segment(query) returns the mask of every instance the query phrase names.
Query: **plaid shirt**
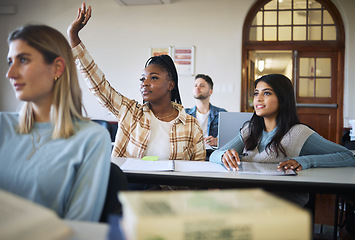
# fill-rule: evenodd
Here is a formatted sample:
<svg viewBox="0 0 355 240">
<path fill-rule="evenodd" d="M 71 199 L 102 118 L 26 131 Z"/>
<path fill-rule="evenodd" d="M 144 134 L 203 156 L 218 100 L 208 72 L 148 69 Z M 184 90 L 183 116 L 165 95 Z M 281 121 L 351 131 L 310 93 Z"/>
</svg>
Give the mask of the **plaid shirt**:
<svg viewBox="0 0 355 240">
<path fill-rule="evenodd" d="M 146 104 L 140 104 L 134 100 L 129 99 L 112 88 L 102 72 L 98 67 L 82 43 L 72 49 L 77 67 L 84 78 L 90 90 L 98 99 L 101 104 L 116 116 L 118 123 L 118 128 L 114 148 L 112 152 L 112 156 L 119 157 L 143 158 L 149 140 L 151 127 L 150 121 L 151 117 L 151 111 Z M 205 149 L 203 141 L 203 132 L 195 118 L 187 114 L 182 106 L 172 101 L 173 107 L 179 111 L 179 115 L 174 121 L 171 131 L 170 138 L 170 149 L 171 151 L 169 159 L 180 160 L 205 160 Z"/>
</svg>

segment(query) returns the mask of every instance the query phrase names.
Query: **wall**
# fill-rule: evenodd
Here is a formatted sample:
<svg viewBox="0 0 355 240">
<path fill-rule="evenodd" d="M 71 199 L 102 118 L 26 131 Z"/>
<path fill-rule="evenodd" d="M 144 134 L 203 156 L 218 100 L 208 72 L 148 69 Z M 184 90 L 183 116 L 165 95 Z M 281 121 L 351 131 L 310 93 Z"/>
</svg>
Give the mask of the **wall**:
<svg viewBox="0 0 355 240">
<path fill-rule="evenodd" d="M 196 46 L 196 73 L 207 73 L 215 80 L 216 88 L 211 101 L 218 106 L 224 107 L 230 111 L 240 111 L 241 36 L 243 20 L 252 2 L 224 0 L 220 1 L 204 0 L 181 0 L 165 5 L 136 6 L 126 7 L 120 6 L 113 0 L 106 0 L 102 1 L 87 1 L 87 4 L 93 6 L 93 14 L 88 26 L 82 31 L 81 38 L 114 87 L 127 96 L 142 101 L 139 92 L 139 78 L 145 63 L 149 56 L 149 48 L 159 46 Z M 23 24 L 30 22 L 47 24 L 56 28 L 65 34 L 67 27 L 75 17 L 81 1 L 65 0 L 59 1 L 37 0 L 15 0 L 10 2 L 17 5 L 18 11 L 16 15 L 0 16 L 1 24 L 1 31 L 6 33 Z M 85 106 L 91 118 L 97 118 L 112 119 L 108 112 L 104 110 L 82 84 Z M 3 78 L 1 85 L 1 111 L 15 111 L 18 105 L 9 83 Z M 192 96 L 193 76 L 179 78 L 179 82 L 181 95 L 184 106 L 194 106 L 194 100 Z M 6 67 L 1 63 L 0 75 L 5 77 Z M 6 51 L 2 48 L 0 59 L 6 59 Z M 5 47 L 5 38 L 1 37 L 1 41 Z"/>
<path fill-rule="evenodd" d="M 355 38 L 355 14 L 354 16 L 355 8 L 355 0 L 333 0 L 334 3 L 342 16 L 344 24 L 345 30 L 345 69 L 344 76 L 345 80 L 344 85 L 344 126 L 349 126 L 348 119 L 355 119 L 355 96 L 354 92 L 355 88 L 355 45 L 354 46 Z"/>
<path fill-rule="evenodd" d="M 87 0 L 87 5 L 93 6 L 93 13 L 89 23 L 81 34 L 81 38 L 113 86 L 128 97 L 141 101 L 138 80 L 149 54 L 149 47 L 186 46 L 196 46 L 196 73 L 204 73 L 210 75 L 215 83 L 215 89 L 211 99 L 212 104 L 225 108 L 229 111 L 240 111 L 241 61 L 241 43 L 243 22 L 248 11 L 255 1 L 241 0 L 175 0 L 171 4 L 161 5 L 132 6 L 128 7 L 120 6 L 113 0 L 103 0 L 99 1 Z M 17 13 L 13 15 L 0 15 L 0 32 L 1 30 L 0 42 L 4 47 L 0 49 L 0 74 L 1 78 L 0 87 L 0 111 L 16 111 L 20 104 L 16 99 L 12 89 L 5 77 L 7 68 L 6 61 L 7 50 L 6 37 L 10 31 L 26 23 L 42 23 L 53 26 L 66 35 L 66 29 L 76 15 L 77 9 L 81 4 L 81 0 L 0 0 L 0 5 L 12 4 L 17 6 Z M 352 0 L 333 0 L 342 14 L 347 33 L 345 77 L 344 118 L 355 118 L 355 109 L 351 103 L 355 101 L 355 96 L 350 89 L 355 89 L 355 81 L 350 77 L 355 75 L 355 46 L 351 46 L 350 42 L 355 42 L 355 28 L 348 23 L 355 22 L 354 10 L 355 4 Z M 88 91 L 80 77 L 85 106 L 90 117 L 113 120 L 112 116 L 98 104 L 96 100 Z M 180 91 L 184 107 L 190 107 L 194 105 L 192 91 L 194 76 L 181 76 L 179 80 Z"/>
</svg>

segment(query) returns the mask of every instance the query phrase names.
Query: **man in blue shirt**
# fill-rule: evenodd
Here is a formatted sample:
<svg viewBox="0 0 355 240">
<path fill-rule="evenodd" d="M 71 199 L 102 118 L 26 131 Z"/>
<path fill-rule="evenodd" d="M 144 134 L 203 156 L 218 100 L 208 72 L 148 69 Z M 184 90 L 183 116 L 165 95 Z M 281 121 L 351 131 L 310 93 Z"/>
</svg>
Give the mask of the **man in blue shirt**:
<svg viewBox="0 0 355 240">
<path fill-rule="evenodd" d="M 213 82 L 211 78 L 207 75 L 202 74 L 198 74 L 195 78 L 195 84 L 193 89 L 194 97 L 196 100 L 196 105 L 192 108 L 185 108 L 186 113 L 196 117 L 200 124 L 203 132 L 207 154 L 208 155 L 212 152 L 213 148 L 217 146 L 218 134 L 218 130 L 219 112 L 226 112 L 226 110 L 222 108 L 217 107 L 210 104 L 210 97 L 213 92 Z"/>
</svg>

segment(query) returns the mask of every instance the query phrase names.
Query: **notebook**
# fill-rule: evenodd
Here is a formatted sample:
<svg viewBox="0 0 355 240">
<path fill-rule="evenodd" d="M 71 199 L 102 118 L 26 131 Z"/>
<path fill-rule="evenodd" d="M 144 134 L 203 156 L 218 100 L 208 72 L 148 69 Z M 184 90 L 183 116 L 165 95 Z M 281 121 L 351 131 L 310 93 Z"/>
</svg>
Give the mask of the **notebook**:
<svg viewBox="0 0 355 240">
<path fill-rule="evenodd" d="M 222 147 L 236 136 L 239 132 L 244 123 L 250 119 L 252 117 L 253 113 L 245 112 L 219 112 L 218 136 L 218 148 Z"/>
<path fill-rule="evenodd" d="M 246 162 L 242 162 L 240 166 L 239 165 L 239 169 L 238 173 L 241 174 L 248 174 L 267 175 L 297 175 L 297 171 L 296 173 L 293 169 L 288 169 L 286 170 L 282 169 L 278 169 L 278 163 L 266 163 Z"/>
<path fill-rule="evenodd" d="M 165 160 L 149 161 L 133 158 L 126 158 L 123 164 L 113 161 L 116 165 L 118 163 L 120 167 L 123 171 L 131 171 L 154 172 L 164 172 L 168 171 L 183 172 L 228 172 L 222 165 L 209 162 L 210 161 L 198 161 L 176 160 Z"/>
</svg>

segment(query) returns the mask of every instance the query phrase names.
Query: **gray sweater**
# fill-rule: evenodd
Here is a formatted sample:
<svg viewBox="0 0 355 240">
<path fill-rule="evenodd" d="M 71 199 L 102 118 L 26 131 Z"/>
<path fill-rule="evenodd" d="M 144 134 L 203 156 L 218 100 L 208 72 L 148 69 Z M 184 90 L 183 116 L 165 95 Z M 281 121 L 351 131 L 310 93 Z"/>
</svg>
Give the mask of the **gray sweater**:
<svg viewBox="0 0 355 240">
<path fill-rule="evenodd" d="M 270 151 L 265 151 L 265 147 L 269 143 L 276 132 L 276 128 L 270 132 L 263 132 L 261 139 L 256 149 L 253 150 L 247 159 L 242 158 L 241 161 L 274 162 L 278 162 L 293 159 L 300 163 L 303 169 L 318 167 L 338 167 L 355 166 L 355 158 L 351 151 L 342 146 L 325 139 L 315 132 L 309 129 L 307 126 L 300 124 L 301 125 L 296 125 L 286 134 L 282 140 L 283 147 L 286 148 L 287 155 L 285 158 L 282 153 L 277 158 L 271 154 L 266 154 Z M 243 130 L 233 139 L 223 147 L 213 152 L 209 159 L 212 162 L 222 164 L 221 160 L 223 155 L 227 150 L 234 149 L 239 153 L 245 152 L 243 137 L 245 129 L 241 129 Z"/>
</svg>

